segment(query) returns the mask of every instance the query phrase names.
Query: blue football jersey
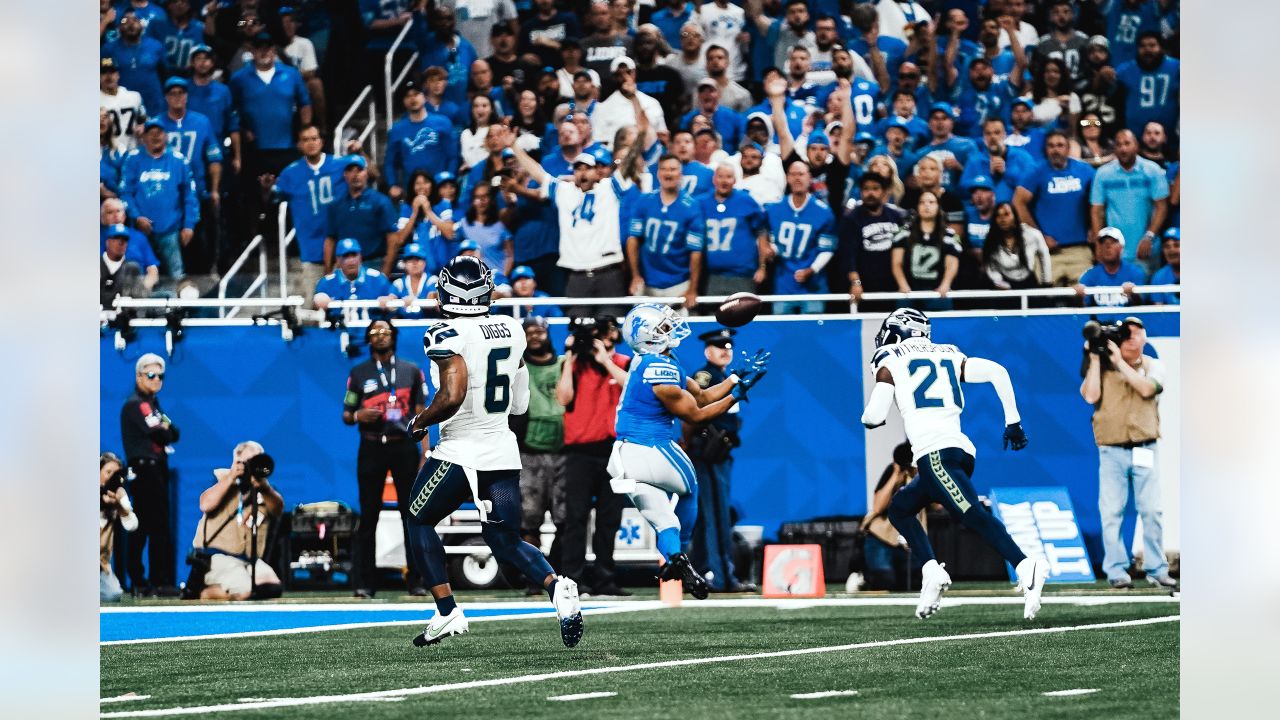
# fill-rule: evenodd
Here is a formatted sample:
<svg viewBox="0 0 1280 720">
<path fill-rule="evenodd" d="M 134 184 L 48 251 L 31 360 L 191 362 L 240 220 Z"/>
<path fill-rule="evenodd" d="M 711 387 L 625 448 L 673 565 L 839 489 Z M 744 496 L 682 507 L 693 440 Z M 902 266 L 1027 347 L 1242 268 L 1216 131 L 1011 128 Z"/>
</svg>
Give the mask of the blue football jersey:
<svg viewBox="0 0 1280 720">
<path fill-rule="evenodd" d="M 1134 60 L 1116 67 L 1117 84 L 1125 90 L 1124 112 L 1125 126 L 1140 137 L 1146 124 L 1151 121 L 1160 122 L 1170 136 L 1177 134 L 1180 104 L 1180 64 L 1178 60 L 1166 57 L 1162 63 L 1151 71 L 1143 70 Z"/>
<path fill-rule="evenodd" d="M 312 168 L 305 158 L 300 158 L 286 167 L 277 178 L 275 188 L 280 197 L 288 203 L 302 260 L 306 262 L 322 262 L 327 219 L 327 208 L 337 196 L 347 192 L 343 175 L 343 166 L 340 160 L 325 154 L 317 167 Z"/>
<path fill-rule="evenodd" d="M 655 288 L 667 288 L 689 280 L 689 253 L 703 251 L 705 227 L 701 206 L 689 195 L 683 192 L 669 205 L 664 203 L 660 191 L 642 195 L 636 203 L 630 222 L 629 236 L 641 238 L 640 262 L 646 285 Z"/>
<path fill-rule="evenodd" d="M 673 439 L 675 428 L 675 416 L 668 411 L 654 393 L 654 387 L 660 385 L 675 385 L 683 389 L 686 385 L 686 375 L 675 358 L 668 355 L 640 354 L 632 364 L 629 378 L 618 407 L 615 428 L 617 440 L 650 446 L 666 445 Z"/>
<path fill-rule="evenodd" d="M 683 166 L 682 192 L 697 197 L 711 193 L 713 189 L 713 183 L 714 171 L 706 165 L 696 160 L 691 160 Z"/>
<path fill-rule="evenodd" d="M 207 165 L 211 163 L 221 163 L 223 158 L 220 144 L 213 134 L 210 123 L 206 117 L 198 112 L 188 111 L 182 119 L 174 120 L 166 111 L 157 118 L 166 132 L 169 147 L 181 154 L 190 169 L 198 191 L 202 198 L 206 195 L 206 177 Z"/>
<path fill-rule="evenodd" d="M 747 277 L 751 277 L 759 265 L 759 254 L 756 239 L 759 232 L 767 227 L 764 211 L 756 201 L 745 190 L 733 190 L 727 199 L 719 200 L 713 194 L 702 197 L 701 204 L 706 228 L 705 249 L 706 266 L 709 273 Z"/>
<path fill-rule="evenodd" d="M 827 204 L 810 194 L 802 207 L 797 210 L 793 207 L 790 195 L 785 196 L 779 202 L 770 204 L 765 208 L 770 234 L 780 260 L 779 273 L 789 275 L 797 270 L 810 267 L 820 252 L 834 252 L 836 244 L 833 212 Z"/>
</svg>

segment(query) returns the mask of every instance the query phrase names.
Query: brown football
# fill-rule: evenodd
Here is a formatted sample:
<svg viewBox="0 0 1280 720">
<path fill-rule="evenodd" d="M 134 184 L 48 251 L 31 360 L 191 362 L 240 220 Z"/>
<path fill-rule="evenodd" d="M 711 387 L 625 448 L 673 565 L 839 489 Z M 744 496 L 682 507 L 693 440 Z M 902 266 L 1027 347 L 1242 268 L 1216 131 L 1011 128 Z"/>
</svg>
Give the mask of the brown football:
<svg viewBox="0 0 1280 720">
<path fill-rule="evenodd" d="M 717 309 L 715 315 L 718 322 L 727 327 L 740 327 L 752 321 L 760 312 L 763 306 L 763 302 L 757 295 L 747 292 L 740 292 L 729 296 Z"/>
</svg>

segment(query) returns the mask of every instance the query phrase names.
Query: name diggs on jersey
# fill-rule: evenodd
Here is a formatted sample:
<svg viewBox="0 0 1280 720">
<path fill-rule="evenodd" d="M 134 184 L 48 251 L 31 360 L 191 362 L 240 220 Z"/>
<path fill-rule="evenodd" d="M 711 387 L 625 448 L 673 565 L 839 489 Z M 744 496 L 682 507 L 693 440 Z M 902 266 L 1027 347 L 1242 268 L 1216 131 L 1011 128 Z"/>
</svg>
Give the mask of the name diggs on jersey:
<svg viewBox="0 0 1280 720">
<path fill-rule="evenodd" d="M 510 328 L 507 325 L 500 323 L 489 324 L 479 325 L 485 339 L 510 338 L 512 337 Z"/>
</svg>

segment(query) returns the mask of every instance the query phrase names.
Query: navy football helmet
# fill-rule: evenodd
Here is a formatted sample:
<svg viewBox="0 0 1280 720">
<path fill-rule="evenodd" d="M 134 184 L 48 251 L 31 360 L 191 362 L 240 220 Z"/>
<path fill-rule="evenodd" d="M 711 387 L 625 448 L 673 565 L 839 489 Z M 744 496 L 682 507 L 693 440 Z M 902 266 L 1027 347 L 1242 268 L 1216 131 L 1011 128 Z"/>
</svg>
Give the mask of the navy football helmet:
<svg viewBox="0 0 1280 720">
<path fill-rule="evenodd" d="M 923 312 L 912 308 L 899 308 L 885 318 L 875 338 L 875 347 L 897 343 L 912 337 L 922 337 L 929 340 L 931 331 L 930 320 Z"/>
<path fill-rule="evenodd" d="M 493 274 L 486 264 L 476 257 L 460 255 L 449 261 L 440 271 L 438 281 L 438 294 L 441 312 L 446 317 L 470 317 L 488 315 L 494 289 Z"/>
</svg>

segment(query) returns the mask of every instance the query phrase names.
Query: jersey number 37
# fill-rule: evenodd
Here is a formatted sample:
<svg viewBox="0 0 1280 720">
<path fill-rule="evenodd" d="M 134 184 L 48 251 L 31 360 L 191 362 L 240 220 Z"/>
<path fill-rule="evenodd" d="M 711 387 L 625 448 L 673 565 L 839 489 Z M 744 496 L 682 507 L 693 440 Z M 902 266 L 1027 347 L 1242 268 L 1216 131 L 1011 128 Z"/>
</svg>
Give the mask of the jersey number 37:
<svg viewBox="0 0 1280 720">
<path fill-rule="evenodd" d="M 908 370 L 914 380 L 918 378 L 913 394 L 915 408 L 920 409 L 945 407 L 948 403 L 959 409 L 963 409 L 963 396 L 958 382 L 959 374 L 952 359 L 932 360 L 918 357 L 908 364 Z M 940 374 L 946 375 L 950 385 L 950 392 L 948 393 L 945 385 L 939 385 Z"/>
</svg>

